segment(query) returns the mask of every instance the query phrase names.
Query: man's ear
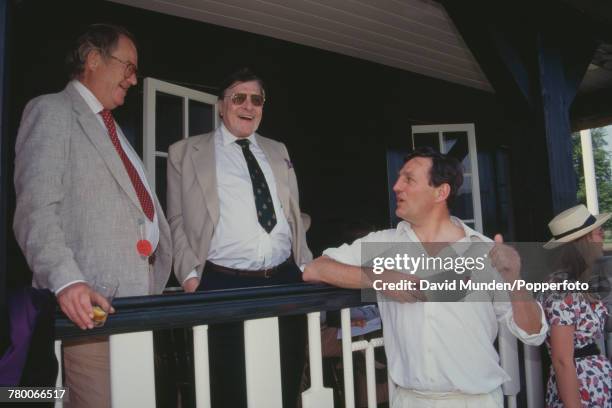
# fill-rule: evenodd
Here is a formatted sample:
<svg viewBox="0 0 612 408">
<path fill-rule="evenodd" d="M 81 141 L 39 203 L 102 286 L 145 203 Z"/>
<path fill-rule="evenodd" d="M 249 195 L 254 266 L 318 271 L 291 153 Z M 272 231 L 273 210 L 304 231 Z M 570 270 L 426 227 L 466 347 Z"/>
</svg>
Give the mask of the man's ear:
<svg viewBox="0 0 612 408">
<path fill-rule="evenodd" d="M 90 51 L 87 55 L 85 63 L 85 67 L 90 70 L 96 70 L 102 61 L 102 56 L 98 50 L 95 49 Z"/>
<path fill-rule="evenodd" d="M 217 108 L 219 117 L 223 118 L 223 108 L 222 99 L 218 99 L 217 102 Z"/>
<path fill-rule="evenodd" d="M 450 185 L 448 183 L 444 183 L 437 187 L 436 202 L 446 201 L 451 191 Z"/>
<path fill-rule="evenodd" d="M 88 66 L 92 69 L 96 69 L 100 64 L 102 61 L 102 56 L 98 50 L 91 50 L 87 56 L 87 66 Z"/>
</svg>

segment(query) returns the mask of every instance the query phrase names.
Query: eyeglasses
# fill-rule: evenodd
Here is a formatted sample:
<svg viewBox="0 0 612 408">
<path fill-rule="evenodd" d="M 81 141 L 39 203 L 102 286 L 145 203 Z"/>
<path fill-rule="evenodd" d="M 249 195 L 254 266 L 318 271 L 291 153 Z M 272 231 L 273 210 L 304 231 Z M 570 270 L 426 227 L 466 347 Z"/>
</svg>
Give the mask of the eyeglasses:
<svg viewBox="0 0 612 408">
<path fill-rule="evenodd" d="M 131 62 L 122 60 L 112 55 L 109 55 L 109 57 L 119 62 L 125 66 L 124 73 L 125 80 L 129 78 L 133 75 L 138 75 L 138 67 L 132 63 Z"/>
<path fill-rule="evenodd" d="M 263 106 L 265 100 L 265 96 L 258 94 L 234 93 L 234 94 L 227 96 L 231 100 L 233 105 L 239 106 L 246 102 L 247 96 L 250 96 L 250 100 L 253 106 L 259 107 Z"/>
</svg>

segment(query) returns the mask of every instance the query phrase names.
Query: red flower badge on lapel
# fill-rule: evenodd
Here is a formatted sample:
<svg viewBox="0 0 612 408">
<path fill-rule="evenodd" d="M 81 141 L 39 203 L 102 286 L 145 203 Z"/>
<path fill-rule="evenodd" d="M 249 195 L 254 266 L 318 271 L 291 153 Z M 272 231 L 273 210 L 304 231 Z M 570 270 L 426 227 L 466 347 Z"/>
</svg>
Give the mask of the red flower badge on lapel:
<svg viewBox="0 0 612 408">
<path fill-rule="evenodd" d="M 136 247 L 139 254 L 144 257 L 149 257 L 152 253 L 152 246 L 151 242 L 145 239 L 140 239 L 142 240 L 138 240 Z"/>
</svg>

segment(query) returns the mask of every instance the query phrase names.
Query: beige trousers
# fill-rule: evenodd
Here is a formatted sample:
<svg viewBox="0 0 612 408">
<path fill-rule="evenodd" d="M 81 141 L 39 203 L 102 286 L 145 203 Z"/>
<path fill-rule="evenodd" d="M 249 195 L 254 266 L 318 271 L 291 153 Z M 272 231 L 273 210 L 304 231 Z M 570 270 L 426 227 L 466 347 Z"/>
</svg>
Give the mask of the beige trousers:
<svg viewBox="0 0 612 408">
<path fill-rule="evenodd" d="M 394 393 L 391 408 L 504 408 L 504 402 L 501 387 L 487 394 L 478 394 L 446 393 L 423 393 L 414 391 L 399 387 L 397 387 Z"/>
<path fill-rule="evenodd" d="M 108 337 L 91 337 L 80 340 L 68 340 L 64 342 L 63 346 L 65 385 L 68 389 L 69 401 L 64 406 L 68 408 L 110 408 L 111 404 L 110 393 L 110 370 Z"/>
</svg>

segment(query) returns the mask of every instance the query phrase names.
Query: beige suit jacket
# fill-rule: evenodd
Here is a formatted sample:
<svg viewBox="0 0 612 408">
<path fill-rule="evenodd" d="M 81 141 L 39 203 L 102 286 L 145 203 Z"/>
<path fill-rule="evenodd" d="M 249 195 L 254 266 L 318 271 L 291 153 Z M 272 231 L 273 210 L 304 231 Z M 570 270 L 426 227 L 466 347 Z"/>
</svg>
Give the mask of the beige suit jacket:
<svg viewBox="0 0 612 408">
<path fill-rule="evenodd" d="M 174 245 L 174 270 L 179 282 L 183 282 L 191 271 L 196 269 L 200 278 L 207 258 L 214 231 L 219 219 L 219 202 L 217 184 L 215 158 L 215 133 L 221 131 L 217 130 L 206 134 L 192 137 L 173 144 L 169 149 L 167 191 L 168 220 L 171 228 Z M 265 154 L 274 174 L 278 195 L 291 230 L 292 238 L 292 249 L 297 265 L 312 261 L 312 254 L 308 248 L 300 211 L 297 179 L 285 145 L 281 143 L 256 134 L 257 142 Z"/>
<path fill-rule="evenodd" d="M 90 280 L 102 274 L 114 275 L 119 281 L 118 297 L 161 293 L 170 274 L 172 249 L 170 229 L 157 199 L 153 194 L 159 225 L 160 235 L 153 271 L 149 269 L 148 261 L 137 254 L 136 245 L 140 234 L 139 221 L 145 217 L 131 181 L 106 131 L 74 86 L 68 85 L 63 92 L 38 97 L 29 102 L 24 111 L 16 143 L 15 173 L 14 177 L 17 199 L 13 226 L 17 240 L 33 273 L 33 284 L 38 287 L 56 290 L 75 280 Z"/>
</svg>

